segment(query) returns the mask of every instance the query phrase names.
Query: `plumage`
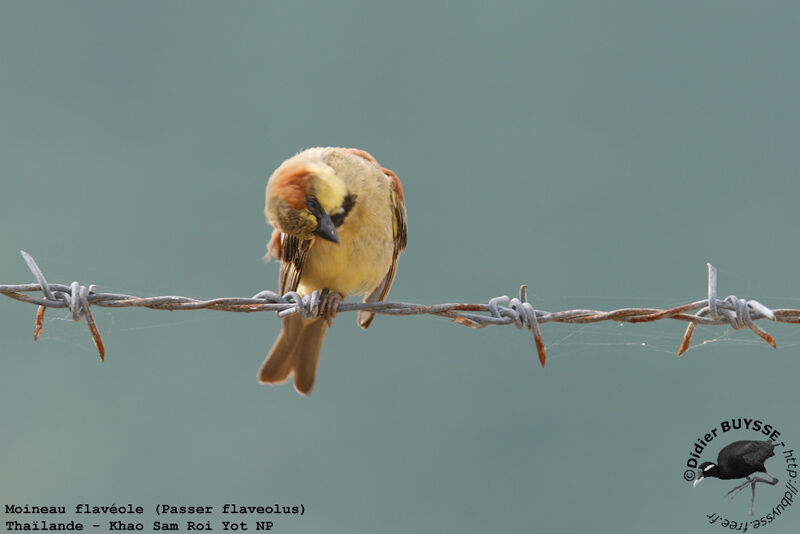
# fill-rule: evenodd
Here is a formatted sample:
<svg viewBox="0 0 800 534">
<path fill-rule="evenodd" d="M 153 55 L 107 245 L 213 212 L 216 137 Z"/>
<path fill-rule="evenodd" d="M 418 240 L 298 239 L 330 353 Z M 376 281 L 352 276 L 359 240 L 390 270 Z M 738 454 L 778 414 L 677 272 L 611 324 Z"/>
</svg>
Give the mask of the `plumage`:
<svg viewBox="0 0 800 534">
<path fill-rule="evenodd" d="M 699 465 L 697 473 L 693 486 L 696 487 L 704 478 L 711 477 L 727 480 L 732 479 L 746 478 L 746 481 L 731 489 L 726 495 L 732 498 L 746 487 L 750 486 L 752 491 L 750 509 L 750 515 L 753 515 L 753 511 L 755 492 L 755 485 L 760 482 L 774 486 L 779 480 L 767 472 L 764 462 L 774 455 L 774 443 L 769 440 L 762 441 L 746 440 L 741 440 L 730 443 L 719 451 L 716 465 L 712 462 L 704 462 Z M 771 480 L 751 475 L 757 473 L 765 473 Z"/>
<path fill-rule="evenodd" d="M 396 274 L 399 255 L 405 249 L 407 240 L 406 214 L 403 188 L 394 172 L 383 167 L 366 151 L 346 148 L 313 148 L 304 151 L 284 162 L 271 176 L 267 186 L 265 215 L 275 229 L 268 245 L 269 254 L 281 261 L 279 289 L 282 294 L 293 290 L 305 295 L 317 290 L 326 290 L 333 310 L 324 317 L 303 320 L 297 314 L 283 319 L 283 328 L 259 373 L 259 380 L 265 384 L 285 381 L 294 371 L 296 390 L 307 394 L 312 388 L 323 339 L 339 298 L 355 295 L 365 295 L 364 302 L 382 301 L 387 296 Z M 375 315 L 370 312 L 359 312 L 357 322 L 363 328 L 367 328 Z"/>
<path fill-rule="evenodd" d="M 770 440 L 762 441 L 743 440 L 734 442 L 728 445 L 721 450 L 718 456 L 717 463 L 722 469 L 726 476 L 719 476 L 716 478 L 740 478 L 756 472 L 765 472 L 764 463 L 768 458 L 774 456 L 774 445 Z"/>
<path fill-rule="evenodd" d="M 699 480 L 705 477 L 713 477 L 721 479 L 735 479 L 744 477 L 757 472 L 766 472 L 764 462 L 770 457 L 774 456 L 774 443 L 768 440 L 764 441 L 742 440 L 730 443 L 719 451 L 717 463 L 707 462 L 701 464 L 698 474 Z"/>
</svg>

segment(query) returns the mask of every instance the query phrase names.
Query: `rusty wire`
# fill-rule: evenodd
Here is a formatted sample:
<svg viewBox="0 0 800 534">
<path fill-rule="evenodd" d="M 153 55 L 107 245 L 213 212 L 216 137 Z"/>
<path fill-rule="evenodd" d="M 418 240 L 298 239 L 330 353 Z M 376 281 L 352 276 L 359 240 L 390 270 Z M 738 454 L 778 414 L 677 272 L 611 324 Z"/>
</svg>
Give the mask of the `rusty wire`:
<svg viewBox="0 0 800 534">
<path fill-rule="evenodd" d="M 488 325 L 514 325 L 518 328 L 524 327 L 533 333 L 540 363 L 544 367 L 546 359 L 545 345 L 538 325 L 549 322 L 584 324 L 605 321 L 642 323 L 665 319 L 689 322 L 677 353 L 679 357 L 688 350 L 696 325 L 729 325 L 735 329 L 748 328 L 773 347 L 777 348 L 774 338 L 753 322 L 761 319 L 800 324 L 800 309 L 771 309 L 754 300 L 747 300 L 731 295 L 721 300 L 717 298 L 717 270 L 708 262 L 708 298 L 668 309 L 648 308 L 625 308 L 609 311 L 578 309 L 555 312 L 535 310 L 527 299 L 527 285 L 521 286 L 518 297 L 501 296 L 490 299 L 488 304 L 449 303 L 430 305 L 396 302 L 341 302 L 337 312 L 365 310 L 384 315 L 435 315 L 450 318 L 452 322 L 474 328 L 482 328 Z M 318 291 L 304 297 L 294 291 L 282 296 L 270 291 L 262 291 L 250 298 L 222 298 L 203 300 L 177 296 L 141 297 L 121 294 L 97 293 L 95 284 L 87 286 L 74 282 L 68 286 L 60 284 L 48 284 L 41 270 L 30 255 L 20 251 L 38 283 L 0 286 L 0 293 L 17 300 L 38 305 L 34 329 L 34 341 L 41 335 L 45 308 L 68 308 L 74 320 L 86 319 L 101 360 L 104 361 L 104 345 L 91 311 L 91 306 L 110 307 L 142 307 L 160 310 L 191 310 L 204 309 L 234 312 L 275 311 L 280 318 L 296 313 L 305 318 L 318 317 L 321 299 Z M 43 298 L 24 294 L 32 291 L 43 291 Z"/>
</svg>

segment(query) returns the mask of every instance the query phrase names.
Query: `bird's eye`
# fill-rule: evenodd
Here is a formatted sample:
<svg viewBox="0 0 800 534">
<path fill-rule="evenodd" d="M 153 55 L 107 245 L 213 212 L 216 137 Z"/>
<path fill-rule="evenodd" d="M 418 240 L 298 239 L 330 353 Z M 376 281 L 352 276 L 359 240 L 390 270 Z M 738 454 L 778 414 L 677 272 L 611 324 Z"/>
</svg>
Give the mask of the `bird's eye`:
<svg viewBox="0 0 800 534">
<path fill-rule="evenodd" d="M 316 198 L 312 197 L 308 197 L 306 200 L 306 208 L 313 214 L 319 218 L 324 212 L 321 206 Z"/>
</svg>

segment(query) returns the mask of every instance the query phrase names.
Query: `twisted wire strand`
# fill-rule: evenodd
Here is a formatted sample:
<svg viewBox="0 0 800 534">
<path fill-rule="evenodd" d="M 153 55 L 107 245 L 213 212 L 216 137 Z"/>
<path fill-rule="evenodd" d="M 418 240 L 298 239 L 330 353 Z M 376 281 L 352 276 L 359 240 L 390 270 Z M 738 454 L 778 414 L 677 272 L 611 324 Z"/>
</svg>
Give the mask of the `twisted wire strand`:
<svg viewBox="0 0 800 534">
<path fill-rule="evenodd" d="M 530 331 L 533 335 L 540 363 L 544 367 L 547 354 L 539 325 L 550 322 L 584 324 L 606 321 L 641 323 L 667 319 L 689 322 L 677 353 L 679 357 L 688 350 L 696 325 L 729 325 L 735 329 L 748 328 L 773 347 L 777 348 L 774 338 L 753 322 L 762 319 L 800 325 L 800 309 L 770 309 L 757 301 L 743 299 L 730 295 L 721 300 L 717 298 L 717 270 L 708 262 L 708 291 L 707 298 L 668 309 L 650 308 L 625 308 L 609 311 L 578 309 L 555 312 L 536 310 L 527 298 L 527 285 L 521 286 L 517 297 L 500 296 L 490 299 L 487 304 L 448 303 L 429 305 L 400 302 L 340 302 L 337 312 L 365 310 L 384 315 L 435 315 L 449 318 L 455 323 L 477 329 L 490 325 L 513 325 Z M 249 298 L 221 298 L 202 300 L 179 296 L 140 297 L 111 293 L 98 293 L 94 283 L 87 286 L 74 281 L 70 285 L 50 284 L 31 255 L 21 250 L 22 256 L 38 283 L 0 286 L 0 293 L 17 300 L 38 305 L 34 329 L 34 341 L 40 337 L 46 308 L 68 308 L 75 322 L 85 318 L 100 357 L 104 362 L 105 348 L 90 306 L 117 308 L 126 307 L 141 307 L 160 310 L 193 310 L 204 309 L 233 312 L 275 311 L 280 318 L 297 313 L 304 318 L 318 317 L 322 298 L 318 290 L 305 297 L 294 291 L 281 295 L 266 289 Z M 41 290 L 42 297 L 25 294 Z"/>
</svg>

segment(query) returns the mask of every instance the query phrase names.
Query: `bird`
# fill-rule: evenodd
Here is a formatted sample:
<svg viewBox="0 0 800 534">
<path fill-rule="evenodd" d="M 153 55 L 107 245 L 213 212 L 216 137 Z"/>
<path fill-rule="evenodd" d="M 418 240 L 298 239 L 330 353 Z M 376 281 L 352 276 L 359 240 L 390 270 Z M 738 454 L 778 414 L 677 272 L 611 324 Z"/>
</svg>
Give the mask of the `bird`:
<svg viewBox="0 0 800 534">
<path fill-rule="evenodd" d="M 743 489 L 749 485 L 752 491 L 750 510 L 752 516 L 756 483 L 761 482 L 772 485 L 776 485 L 779 479 L 768 473 L 764 465 L 765 461 L 774 455 L 774 443 L 769 440 L 763 441 L 743 440 L 730 443 L 719 451 L 716 465 L 712 462 L 704 462 L 698 466 L 697 476 L 693 484 L 695 488 L 705 477 L 713 477 L 725 480 L 745 477 L 746 481 L 731 489 L 725 496 L 731 495 L 731 499 Z M 764 473 L 773 480 L 769 480 L 759 477 L 750 477 L 755 473 Z"/>
<path fill-rule="evenodd" d="M 294 291 L 304 296 L 318 290 L 321 295 L 319 317 L 303 319 L 296 313 L 283 318 L 281 331 L 259 371 L 260 383 L 273 384 L 285 382 L 293 372 L 295 390 L 307 396 L 312 390 L 324 337 L 335 316 L 340 302 L 348 296 L 364 296 L 363 302 L 384 301 L 395 279 L 400 254 L 405 250 L 407 242 L 407 218 L 403 186 L 396 174 L 383 166 L 368 152 L 353 148 L 315 147 L 300 152 L 282 163 L 269 178 L 266 189 L 265 215 L 273 231 L 267 247 L 270 256 L 280 260 L 279 287 L 281 295 Z M 375 313 L 363 310 L 358 312 L 357 323 L 363 329 L 369 328 Z"/>
</svg>

